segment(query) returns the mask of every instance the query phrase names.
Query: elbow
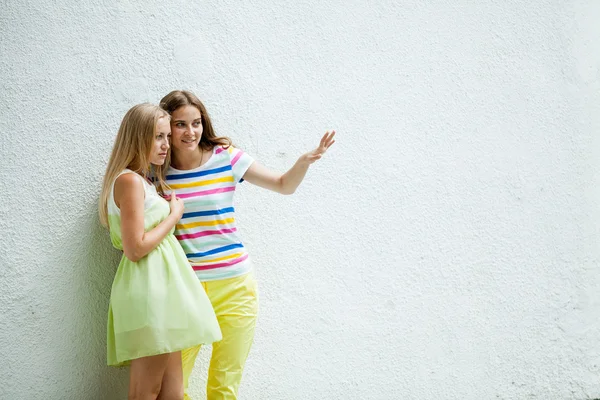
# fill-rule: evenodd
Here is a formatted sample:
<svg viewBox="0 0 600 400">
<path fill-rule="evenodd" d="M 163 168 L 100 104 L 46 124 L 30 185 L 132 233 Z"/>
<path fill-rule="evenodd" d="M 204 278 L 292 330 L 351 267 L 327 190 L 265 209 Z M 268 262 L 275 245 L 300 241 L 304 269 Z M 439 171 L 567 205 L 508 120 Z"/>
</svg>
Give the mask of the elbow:
<svg viewBox="0 0 600 400">
<path fill-rule="evenodd" d="M 133 248 L 124 247 L 123 251 L 124 251 L 125 258 L 126 256 L 130 261 L 134 262 L 137 262 L 145 256 L 139 249 L 140 248 Z"/>
<path fill-rule="evenodd" d="M 133 262 L 137 262 L 142 258 L 135 254 L 136 253 L 124 251 L 124 254 L 126 258 Z"/>
<path fill-rule="evenodd" d="M 283 185 L 279 188 L 278 192 L 281 194 L 286 195 L 290 195 L 295 193 L 296 189 L 297 188 L 292 188 L 286 187 Z"/>
<path fill-rule="evenodd" d="M 290 187 L 290 185 L 286 185 L 286 183 L 283 178 L 283 176 L 280 176 L 278 184 L 278 188 L 275 190 L 279 193 L 285 195 L 290 195 L 294 193 L 295 193 L 297 187 Z"/>
</svg>

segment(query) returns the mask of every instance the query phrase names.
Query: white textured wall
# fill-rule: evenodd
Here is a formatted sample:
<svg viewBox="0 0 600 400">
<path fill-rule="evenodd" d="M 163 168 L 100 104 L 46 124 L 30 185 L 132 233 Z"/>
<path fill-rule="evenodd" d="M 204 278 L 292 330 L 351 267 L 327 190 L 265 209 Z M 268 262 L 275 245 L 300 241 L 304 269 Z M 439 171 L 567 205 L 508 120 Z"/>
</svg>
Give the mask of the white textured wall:
<svg viewBox="0 0 600 400">
<path fill-rule="evenodd" d="M 314 167 L 296 195 L 285 198 L 244 184 L 236 200 L 242 232 L 255 263 L 261 291 L 261 314 L 255 343 L 241 389 L 241 399 L 582 399 L 600 397 L 600 209 L 600 2 L 596 1 L 291 1 L 270 2 L 116 1 L 5 1 L 0 8 L 0 118 L 1 138 L 0 399 L 124 399 L 128 371 L 105 367 L 105 320 L 110 287 L 119 256 L 96 221 L 96 204 L 101 177 L 122 115 L 136 102 L 157 101 L 172 88 L 190 88 L 206 102 L 218 130 L 268 166 L 283 171 L 328 128 L 338 129 L 340 139 L 324 160 Z M 202 399 L 208 352 L 206 348 L 194 374 L 193 394 Z"/>
</svg>

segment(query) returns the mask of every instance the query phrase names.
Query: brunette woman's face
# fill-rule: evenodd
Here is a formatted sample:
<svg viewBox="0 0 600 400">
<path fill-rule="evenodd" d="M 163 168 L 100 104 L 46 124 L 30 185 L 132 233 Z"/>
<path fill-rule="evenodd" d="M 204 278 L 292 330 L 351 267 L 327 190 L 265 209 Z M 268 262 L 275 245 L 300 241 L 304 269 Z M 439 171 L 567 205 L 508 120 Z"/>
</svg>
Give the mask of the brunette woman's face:
<svg viewBox="0 0 600 400">
<path fill-rule="evenodd" d="M 172 152 L 177 153 L 190 152 L 197 151 L 203 132 L 202 120 L 200 111 L 196 107 L 189 105 L 178 108 L 171 114 L 171 140 Z"/>
</svg>

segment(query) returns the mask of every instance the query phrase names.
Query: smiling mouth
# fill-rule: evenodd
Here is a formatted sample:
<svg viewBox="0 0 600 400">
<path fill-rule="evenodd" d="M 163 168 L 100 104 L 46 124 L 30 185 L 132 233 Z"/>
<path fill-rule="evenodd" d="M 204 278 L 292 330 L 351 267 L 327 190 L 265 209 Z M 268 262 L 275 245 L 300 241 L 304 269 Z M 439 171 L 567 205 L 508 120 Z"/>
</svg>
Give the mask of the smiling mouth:
<svg viewBox="0 0 600 400">
<path fill-rule="evenodd" d="M 182 142 L 189 144 L 191 144 L 195 142 L 195 139 L 190 139 L 188 140 L 182 140 Z"/>
</svg>

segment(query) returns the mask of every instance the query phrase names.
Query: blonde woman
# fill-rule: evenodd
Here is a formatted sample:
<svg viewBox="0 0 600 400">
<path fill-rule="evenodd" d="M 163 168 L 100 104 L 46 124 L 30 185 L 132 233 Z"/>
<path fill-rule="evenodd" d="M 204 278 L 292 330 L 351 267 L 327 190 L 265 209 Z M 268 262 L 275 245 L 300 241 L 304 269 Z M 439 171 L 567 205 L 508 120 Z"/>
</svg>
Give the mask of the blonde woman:
<svg viewBox="0 0 600 400">
<path fill-rule="evenodd" d="M 252 263 L 236 227 L 233 199 L 238 183 L 244 180 L 257 186 L 283 194 L 292 194 L 301 183 L 310 165 L 320 159 L 334 142 L 334 131 L 325 133 L 317 148 L 300 156 L 296 164 L 284 174 L 275 173 L 262 166 L 246 153 L 231 145 L 229 138 L 216 136 L 205 106 L 192 92 L 175 90 L 161 100 L 160 106 L 171 114 L 172 148 L 169 170 L 160 170 L 172 190 L 184 200 L 185 210 L 181 220 L 176 226 L 175 233 L 213 306 L 223 334 L 223 340 L 213 345 L 207 384 L 207 399 L 212 400 L 232 400 L 236 398 L 245 363 L 253 341 L 258 310 L 257 284 L 252 271 Z M 186 388 L 200 345 L 182 351 L 184 379 Z"/>
<path fill-rule="evenodd" d="M 168 201 L 160 196 L 155 186 L 146 178 L 152 169 L 159 173 L 169 152 L 170 117 L 163 109 L 150 104 L 140 104 L 130 109 L 121 123 L 104 178 L 100 199 L 99 212 L 101 223 L 109 228 L 112 245 L 124 252 L 112 286 L 108 316 L 107 345 L 108 364 L 114 366 L 130 364 L 129 400 L 183 399 L 183 387 L 181 350 L 204 343 L 211 343 L 222 338 L 212 306 L 189 264 L 181 247 L 172 233 L 183 212 L 183 202 L 174 195 Z M 165 190 L 165 181 L 158 181 L 159 191 Z"/>
</svg>

